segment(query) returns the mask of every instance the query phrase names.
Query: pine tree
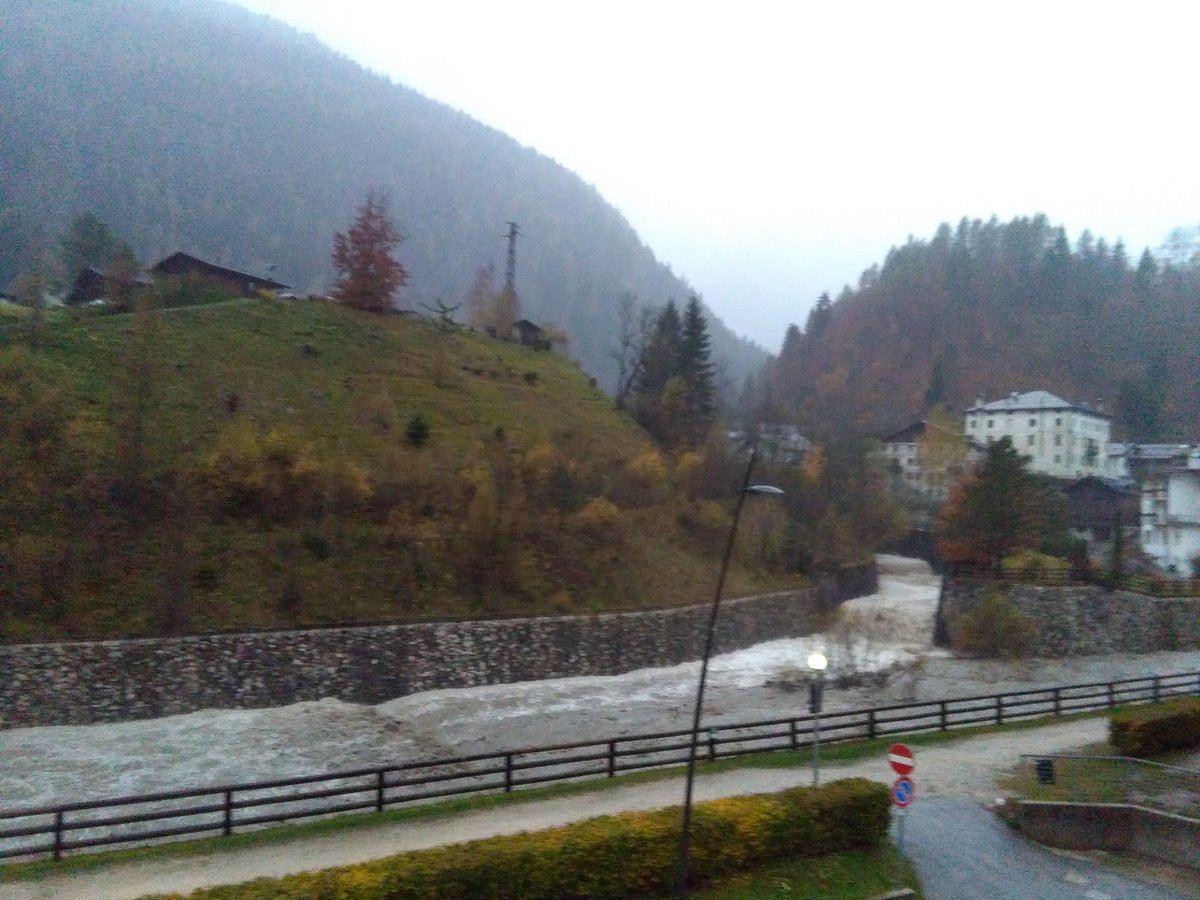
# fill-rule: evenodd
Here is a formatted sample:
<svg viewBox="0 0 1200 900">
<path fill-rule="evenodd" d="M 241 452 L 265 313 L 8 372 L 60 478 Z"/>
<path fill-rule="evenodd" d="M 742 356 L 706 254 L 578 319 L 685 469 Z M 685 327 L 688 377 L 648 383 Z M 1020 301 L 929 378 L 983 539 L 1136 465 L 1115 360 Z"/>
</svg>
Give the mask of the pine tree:
<svg viewBox="0 0 1200 900">
<path fill-rule="evenodd" d="M 1027 470 L 1027 462 L 1014 447 L 1010 438 L 1006 436 L 989 445 L 986 457 L 971 475 L 954 487 L 939 520 L 938 546 L 945 557 L 953 561 L 970 561 L 997 567 L 1004 558 L 1019 547 L 1036 547 L 1049 525 L 1044 494 Z"/>
<path fill-rule="evenodd" d="M 645 351 L 642 363 L 639 367 L 639 375 L 636 392 L 643 397 L 660 395 L 670 378 L 680 375 L 680 358 L 682 327 L 675 301 L 668 301 L 655 323 L 652 337 Z"/>
<path fill-rule="evenodd" d="M 689 298 L 683 317 L 679 359 L 680 374 L 686 386 L 686 408 L 689 425 L 693 432 L 702 432 L 712 420 L 716 410 L 716 397 L 713 366 L 711 356 L 711 342 L 698 295 L 692 294 Z"/>
<path fill-rule="evenodd" d="M 391 254 L 404 239 L 387 214 L 387 201 L 384 195 L 370 190 L 347 234 L 334 233 L 333 265 L 340 275 L 334 291 L 335 298 L 353 308 L 380 313 L 391 308 L 395 292 L 408 283 L 408 272 Z"/>
<path fill-rule="evenodd" d="M 57 283 L 51 286 L 65 289 L 74 282 L 81 270 L 88 266 L 104 270 L 115 257 L 133 258 L 133 250 L 113 232 L 107 224 L 89 211 L 76 217 L 59 239 Z"/>
</svg>

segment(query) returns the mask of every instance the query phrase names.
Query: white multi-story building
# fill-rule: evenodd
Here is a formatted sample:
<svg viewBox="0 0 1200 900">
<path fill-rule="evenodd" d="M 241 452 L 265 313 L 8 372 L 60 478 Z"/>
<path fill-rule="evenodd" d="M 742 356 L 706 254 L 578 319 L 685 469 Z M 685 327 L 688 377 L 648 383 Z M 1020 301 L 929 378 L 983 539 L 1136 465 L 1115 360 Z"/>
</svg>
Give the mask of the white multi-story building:
<svg viewBox="0 0 1200 900">
<path fill-rule="evenodd" d="M 962 441 L 961 456 L 952 452 L 947 453 L 947 458 L 930 460 L 922 458 L 922 441 L 928 429 L 936 426 L 924 419 L 881 439 L 883 454 L 897 480 L 915 494 L 930 500 L 941 502 L 947 499 L 950 487 L 970 468 L 979 462 L 984 454 L 983 446 L 972 440 Z M 950 437 L 963 440 L 955 431 Z"/>
<path fill-rule="evenodd" d="M 1148 469 L 1143 474 L 1141 490 L 1141 543 L 1143 550 L 1165 570 L 1184 576 L 1192 575 L 1192 561 L 1200 556 L 1200 447 L 1190 448 L 1183 465 Z"/>
<path fill-rule="evenodd" d="M 1014 393 L 1003 399 L 987 402 L 980 398 L 965 412 L 965 432 L 968 438 L 987 445 L 1005 436 L 1009 437 L 1018 452 L 1028 457 L 1030 471 L 1065 479 L 1074 479 L 1089 475 L 1104 475 L 1106 466 L 1106 452 L 1111 433 L 1111 419 L 1099 409 L 1087 404 L 1073 403 L 1041 390 L 1024 393 Z"/>
</svg>

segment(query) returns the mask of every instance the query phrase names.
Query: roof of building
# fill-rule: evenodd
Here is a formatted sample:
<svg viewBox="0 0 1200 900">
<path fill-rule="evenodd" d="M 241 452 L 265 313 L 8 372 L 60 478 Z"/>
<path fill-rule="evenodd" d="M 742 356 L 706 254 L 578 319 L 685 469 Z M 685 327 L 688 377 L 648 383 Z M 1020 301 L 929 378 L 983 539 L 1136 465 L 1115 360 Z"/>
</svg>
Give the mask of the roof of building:
<svg viewBox="0 0 1200 900">
<path fill-rule="evenodd" d="M 1051 410 L 1076 410 L 1100 418 L 1110 418 L 1098 408 L 1086 403 L 1074 403 L 1042 389 L 1023 393 L 1012 392 L 1008 397 L 986 403 L 980 398 L 974 406 L 968 408 L 966 412 L 1007 412 Z"/>
<path fill-rule="evenodd" d="M 1089 487 L 1098 487 L 1113 493 L 1125 496 L 1135 496 L 1138 492 L 1134 483 L 1129 480 L 1107 478 L 1093 475 L 1087 475 L 1072 482 L 1062 489 L 1067 492 L 1074 492 Z"/>
<path fill-rule="evenodd" d="M 171 264 L 178 263 L 188 264 L 192 268 L 217 277 L 251 281 L 269 289 L 285 289 L 289 286 L 268 277 L 244 272 L 215 264 L 181 251 L 177 251 L 150 267 L 152 272 L 169 271 Z"/>
<path fill-rule="evenodd" d="M 881 443 L 885 444 L 904 443 L 915 443 L 925 432 L 927 425 L 926 421 L 920 420 L 886 436 L 881 439 Z"/>
</svg>

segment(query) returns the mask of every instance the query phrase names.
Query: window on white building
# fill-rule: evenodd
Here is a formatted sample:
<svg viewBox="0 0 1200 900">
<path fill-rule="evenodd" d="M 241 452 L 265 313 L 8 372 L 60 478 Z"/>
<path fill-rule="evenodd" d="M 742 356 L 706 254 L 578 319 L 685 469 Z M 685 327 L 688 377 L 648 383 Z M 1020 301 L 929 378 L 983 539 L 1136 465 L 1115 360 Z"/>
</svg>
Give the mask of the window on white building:
<svg viewBox="0 0 1200 900">
<path fill-rule="evenodd" d="M 1036 427 L 1036 419 L 1032 417 L 1029 421 L 1029 426 L 1032 427 Z"/>
<path fill-rule="evenodd" d="M 1032 447 L 1035 443 L 1035 439 L 1036 439 L 1034 435 L 1029 435 L 1027 439 L 1027 444 Z"/>
<path fill-rule="evenodd" d="M 1057 454 L 1054 457 L 1054 461 L 1057 465 L 1057 463 L 1061 463 L 1061 455 Z"/>
<path fill-rule="evenodd" d="M 994 427 L 994 420 L 990 419 L 987 422 L 987 426 L 989 429 Z"/>
<path fill-rule="evenodd" d="M 1062 442 L 1062 435 L 1056 435 L 1054 440 L 1055 446 L 1061 446 Z"/>
</svg>

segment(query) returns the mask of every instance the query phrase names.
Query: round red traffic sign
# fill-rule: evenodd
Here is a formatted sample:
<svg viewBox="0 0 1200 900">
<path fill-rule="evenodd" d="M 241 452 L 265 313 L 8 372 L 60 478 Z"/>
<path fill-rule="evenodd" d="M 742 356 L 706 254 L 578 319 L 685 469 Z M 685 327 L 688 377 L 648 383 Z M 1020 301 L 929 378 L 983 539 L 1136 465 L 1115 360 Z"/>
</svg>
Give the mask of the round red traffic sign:
<svg viewBox="0 0 1200 900">
<path fill-rule="evenodd" d="M 911 804 L 915 795 L 915 784 L 911 779 L 906 776 L 901 776 L 892 784 L 892 798 L 894 805 L 902 809 L 905 808 Z"/>
<path fill-rule="evenodd" d="M 901 775 L 907 775 L 913 771 L 915 764 L 912 753 L 907 746 L 900 744 L 895 744 L 890 747 L 888 753 L 888 760 L 891 767 L 894 771 Z"/>
</svg>

